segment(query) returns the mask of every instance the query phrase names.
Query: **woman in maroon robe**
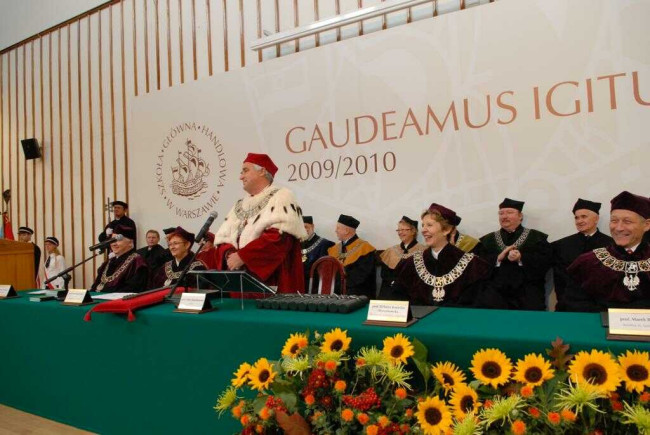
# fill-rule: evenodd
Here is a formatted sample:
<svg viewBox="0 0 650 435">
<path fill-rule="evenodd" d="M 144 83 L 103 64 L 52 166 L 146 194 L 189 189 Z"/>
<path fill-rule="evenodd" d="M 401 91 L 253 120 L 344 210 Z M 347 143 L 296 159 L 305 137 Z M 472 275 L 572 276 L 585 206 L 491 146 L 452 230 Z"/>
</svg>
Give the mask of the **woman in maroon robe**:
<svg viewBox="0 0 650 435">
<path fill-rule="evenodd" d="M 153 276 L 150 283 L 150 288 L 157 288 L 174 285 L 178 280 L 182 272 L 192 260 L 193 253 L 190 249 L 195 240 L 193 233 L 189 233 L 181 227 L 177 227 L 175 231 L 168 236 L 168 243 L 173 259 L 167 262 L 161 267 L 157 271 Z M 190 266 L 189 270 L 206 270 L 205 264 L 199 260 L 195 260 Z M 189 286 L 195 283 L 195 277 L 190 275 L 186 275 L 181 286 Z"/>
<path fill-rule="evenodd" d="M 454 211 L 434 203 L 422 215 L 422 235 L 428 248 L 422 252 L 417 252 L 411 257 L 400 262 L 397 268 L 397 278 L 394 284 L 395 292 L 417 305 L 430 305 L 458 307 L 476 307 L 478 298 L 482 290 L 484 281 L 489 277 L 490 266 L 482 259 L 471 253 L 466 253 L 449 242 L 453 230 L 460 220 Z"/>
</svg>

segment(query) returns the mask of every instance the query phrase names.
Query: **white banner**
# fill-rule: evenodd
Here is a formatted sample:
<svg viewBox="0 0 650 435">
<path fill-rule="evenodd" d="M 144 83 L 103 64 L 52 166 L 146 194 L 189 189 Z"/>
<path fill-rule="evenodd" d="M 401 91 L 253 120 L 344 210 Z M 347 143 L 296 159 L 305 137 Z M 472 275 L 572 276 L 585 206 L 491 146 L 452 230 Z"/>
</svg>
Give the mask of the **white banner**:
<svg viewBox="0 0 650 435">
<path fill-rule="evenodd" d="M 497 206 L 505 196 L 526 201 L 524 225 L 549 233 L 551 240 L 575 232 L 571 208 L 578 197 L 603 202 L 600 227 L 607 233 L 609 200 L 623 189 L 650 196 L 648 169 L 648 127 L 650 120 L 650 37 L 644 17 L 650 16 L 649 1 L 563 0 L 503 1 L 426 20 L 288 56 L 171 89 L 138 97 L 133 101 L 129 155 L 132 164 L 130 213 L 138 224 L 142 245 L 146 229 L 182 225 L 195 232 L 213 209 L 221 214 L 212 229 L 216 229 L 234 202 L 244 194 L 238 179 L 242 161 L 248 151 L 269 153 L 279 168 L 275 183 L 293 189 L 306 215 L 313 215 L 318 233 L 334 240 L 335 221 L 341 212 L 360 219 L 359 235 L 381 249 L 399 242 L 393 230 L 403 214 L 415 219 L 433 201 L 452 208 L 463 218 L 459 231 L 478 237 L 498 228 Z"/>
</svg>

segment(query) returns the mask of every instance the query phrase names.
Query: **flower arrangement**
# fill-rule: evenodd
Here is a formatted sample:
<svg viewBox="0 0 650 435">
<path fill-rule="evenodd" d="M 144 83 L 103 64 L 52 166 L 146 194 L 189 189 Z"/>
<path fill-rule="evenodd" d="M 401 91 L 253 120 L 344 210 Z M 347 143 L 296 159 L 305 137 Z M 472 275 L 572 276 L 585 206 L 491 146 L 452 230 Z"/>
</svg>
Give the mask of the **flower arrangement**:
<svg viewBox="0 0 650 435">
<path fill-rule="evenodd" d="M 261 358 L 253 364 L 243 362 L 235 372 L 230 386 L 219 396 L 215 409 L 221 414 L 228 412 L 241 422 L 243 434 L 426 434 L 519 434 L 532 433 L 559 434 L 650 434 L 650 359 L 648 352 L 628 351 L 618 357 L 598 350 L 582 351 L 574 355 L 569 354 L 569 346 L 557 338 L 546 351 L 548 358 L 534 352 L 515 362 L 499 349 L 480 349 L 475 354 L 467 371 L 445 360 L 430 365 L 426 347 L 416 339 L 399 334 L 384 339 L 382 347 L 363 347 L 354 352 L 348 332 L 337 328 L 324 334 L 296 333 L 288 338 L 276 362 Z"/>
</svg>

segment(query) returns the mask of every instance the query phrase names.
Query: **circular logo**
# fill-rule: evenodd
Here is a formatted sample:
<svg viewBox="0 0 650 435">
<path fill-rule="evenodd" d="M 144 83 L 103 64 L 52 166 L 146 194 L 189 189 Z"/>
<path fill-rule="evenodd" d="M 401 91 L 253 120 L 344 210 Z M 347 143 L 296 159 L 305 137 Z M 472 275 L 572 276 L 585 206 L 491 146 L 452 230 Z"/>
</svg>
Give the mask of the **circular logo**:
<svg viewBox="0 0 650 435">
<path fill-rule="evenodd" d="M 172 127 L 164 139 L 156 158 L 155 172 L 156 184 L 160 196 L 169 210 L 179 217 L 189 219 L 198 218 L 211 212 L 216 206 L 220 198 L 220 191 L 225 186 L 227 170 L 227 162 L 224 147 L 219 138 L 209 126 L 201 123 L 191 122 L 185 122 Z"/>
</svg>

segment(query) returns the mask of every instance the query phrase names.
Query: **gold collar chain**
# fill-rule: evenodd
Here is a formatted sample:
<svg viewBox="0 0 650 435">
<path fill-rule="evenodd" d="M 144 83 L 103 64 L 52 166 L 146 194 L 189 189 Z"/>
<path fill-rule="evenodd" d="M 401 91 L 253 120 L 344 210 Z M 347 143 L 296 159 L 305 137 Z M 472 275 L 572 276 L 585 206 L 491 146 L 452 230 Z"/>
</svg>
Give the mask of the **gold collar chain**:
<svg viewBox="0 0 650 435">
<path fill-rule="evenodd" d="M 432 294 L 433 298 L 436 302 L 440 302 L 444 299 L 445 293 L 444 287 L 453 283 L 461 276 L 475 255 L 471 253 L 465 253 L 460 259 L 454 268 L 443 276 L 435 276 L 428 271 L 424 262 L 422 250 L 413 254 L 413 257 L 416 270 L 420 279 L 428 285 L 433 287 Z"/>
</svg>

